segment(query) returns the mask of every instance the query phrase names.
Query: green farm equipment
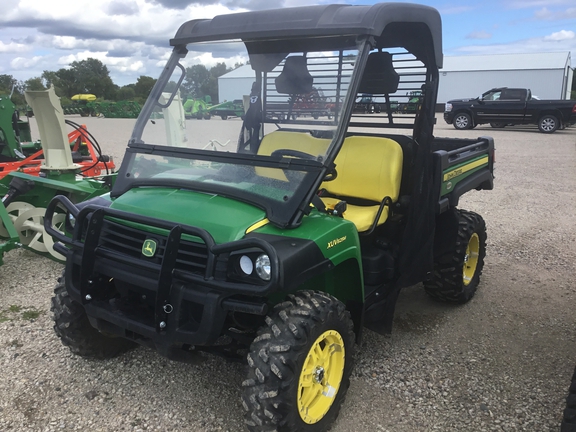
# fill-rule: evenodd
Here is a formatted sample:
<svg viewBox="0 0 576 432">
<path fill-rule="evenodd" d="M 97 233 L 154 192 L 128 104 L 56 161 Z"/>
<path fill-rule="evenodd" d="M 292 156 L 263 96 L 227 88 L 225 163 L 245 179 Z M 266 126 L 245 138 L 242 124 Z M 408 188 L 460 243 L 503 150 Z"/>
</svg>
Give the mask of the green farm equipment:
<svg viewBox="0 0 576 432">
<path fill-rule="evenodd" d="M 91 116 L 95 117 L 118 118 L 137 118 L 141 110 L 141 106 L 136 101 L 98 101 L 96 96 L 91 94 L 78 94 L 71 97 L 74 103 L 63 107 L 64 114 L 68 115 L 73 114 L 78 114 L 84 117 Z"/>
<path fill-rule="evenodd" d="M 44 91 L 26 92 L 26 100 L 34 111 L 40 134 L 40 141 L 33 143 L 21 143 L 22 139 L 30 140 L 30 128 L 27 122 L 17 121 L 17 113 L 9 114 L 10 101 L 1 99 L 0 104 L 4 109 L 0 115 L 0 133 L 3 139 L 0 179 L 0 192 L 3 197 L 0 207 L 0 265 L 4 253 L 17 247 L 23 246 L 38 253 L 59 259 L 64 257 L 54 251 L 52 237 L 46 234 L 43 225 L 44 213 L 49 202 L 55 195 L 63 194 L 77 203 L 97 196 L 109 191 L 115 180 L 113 160 L 102 154 L 97 142 L 91 136 L 86 129 L 77 124 L 79 129 L 70 134 L 66 134 L 66 125 L 58 99 L 53 89 Z M 61 212 L 55 218 L 57 226 L 62 227 L 65 221 L 65 214 Z M 86 176 L 88 172 L 101 174 L 95 177 Z M 11 118 L 8 125 L 4 113 L 8 113 Z"/>
<path fill-rule="evenodd" d="M 97 102 L 99 101 L 87 102 L 87 106 L 95 116 L 109 118 L 137 118 L 141 110 L 141 106 L 135 101 L 121 101 L 115 102 L 107 101 Z"/>
<path fill-rule="evenodd" d="M 231 117 L 238 117 L 242 118 L 245 112 L 244 105 L 242 100 L 234 100 L 232 101 L 227 101 L 213 106 L 208 108 L 208 112 L 213 116 L 221 117 L 222 120 L 225 120 Z"/>
<path fill-rule="evenodd" d="M 396 302 L 402 288 L 422 283 L 426 294 L 437 300 L 459 304 L 469 302 L 478 290 L 486 251 L 486 225 L 481 215 L 457 208 L 463 193 L 493 189 L 494 141 L 488 137 L 464 139 L 434 137 L 439 71 L 443 64 L 441 18 L 434 8 L 407 3 L 381 3 L 358 6 L 339 4 L 273 9 L 224 15 L 185 22 L 170 41 L 173 52 L 149 96 L 136 123 L 111 193 L 76 205 L 68 197 L 56 196 L 46 209 L 45 229 L 56 238 L 55 250 L 67 257 L 64 273 L 56 285 L 52 305 L 55 332 L 74 354 L 100 359 L 113 357 L 140 343 L 173 360 L 194 361 L 202 351 L 247 361 L 247 375 L 241 386 L 246 428 L 253 432 L 329 431 L 345 398 L 364 326 L 383 334 L 391 331 Z M 222 53 L 249 59 L 252 79 L 238 83 L 237 93 L 251 96 L 242 122 L 178 122 L 176 116 L 157 116 L 160 110 L 181 109 L 177 84 L 184 81 L 186 57 L 215 46 Z M 354 113 L 355 102 L 365 94 L 390 102 L 415 89 L 422 92 L 414 113 L 397 113 L 388 102 L 381 104 L 381 113 Z M 327 115 L 308 105 L 304 114 L 298 105 L 321 86 Z M 62 208 L 75 226 L 65 233 L 53 227 Z M 205 140 L 238 143 L 226 152 Z"/>
<path fill-rule="evenodd" d="M 183 105 L 184 109 L 185 119 L 210 119 L 211 96 L 205 96 L 203 99 L 199 98 L 191 98 L 186 100 Z"/>
</svg>

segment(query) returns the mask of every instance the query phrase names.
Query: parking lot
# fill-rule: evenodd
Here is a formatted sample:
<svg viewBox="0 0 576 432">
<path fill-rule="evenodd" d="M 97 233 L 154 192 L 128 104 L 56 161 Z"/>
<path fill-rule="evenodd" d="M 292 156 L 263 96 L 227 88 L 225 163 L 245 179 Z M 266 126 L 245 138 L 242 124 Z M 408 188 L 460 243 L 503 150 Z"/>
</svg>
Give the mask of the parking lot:
<svg viewBox="0 0 576 432">
<path fill-rule="evenodd" d="M 494 191 L 474 191 L 461 198 L 460 207 L 481 214 L 487 222 L 488 241 L 486 262 L 477 295 L 465 306 L 449 306 L 429 300 L 420 284 L 403 290 L 396 313 L 393 334 L 388 338 L 367 330 L 358 354 L 351 387 L 333 432 L 368 431 L 558 431 L 570 378 L 576 364 L 576 186 L 576 127 L 542 135 L 535 126 L 493 129 L 486 125 L 460 132 L 445 124 L 440 113 L 437 118 L 436 136 L 463 137 L 493 136 L 496 144 L 496 178 Z M 74 356 L 60 342 L 52 329 L 50 297 L 63 265 L 21 249 L 6 253 L 0 273 L 0 431 L 130 431 L 147 430 L 170 431 L 244 431 L 240 395 L 245 365 L 206 355 L 196 364 L 173 363 L 142 347 L 109 361 L 93 361 Z M 135 120 L 83 118 L 106 152 L 119 161 Z M 234 120 L 188 120 L 187 128 L 203 128 L 210 122 L 220 122 L 222 128 Z"/>
</svg>

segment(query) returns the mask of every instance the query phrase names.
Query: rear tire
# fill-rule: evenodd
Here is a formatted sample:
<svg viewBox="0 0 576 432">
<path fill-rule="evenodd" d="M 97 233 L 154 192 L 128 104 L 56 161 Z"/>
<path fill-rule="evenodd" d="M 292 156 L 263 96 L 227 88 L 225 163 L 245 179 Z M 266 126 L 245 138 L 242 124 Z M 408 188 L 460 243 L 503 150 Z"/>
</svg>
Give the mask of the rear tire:
<svg viewBox="0 0 576 432">
<path fill-rule="evenodd" d="M 552 133 L 556 131 L 560 126 L 559 121 L 556 116 L 548 114 L 541 117 L 538 122 L 538 127 L 541 133 Z"/>
<path fill-rule="evenodd" d="M 471 116 L 465 112 L 461 112 L 461 113 L 456 114 L 453 120 L 453 125 L 455 129 L 462 130 L 472 129 L 473 125 Z"/>
<path fill-rule="evenodd" d="M 485 222 L 481 216 L 473 212 L 458 210 L 458 229 L 457 238 L 453 250 L 435 259 L 434 266 L 434 271 L 431 279 L 423 283 L 426 293 L 436 300 L 451 303 L 462 304 L 468 302 L 474 295 L 477 289 L 484 262 L 486 251 L 486 240 L 487 236 Z"/>
<path fill-rule="evenodd" d="M 353 365 L 355 337 L 353 331 L 353 324 L 349 313 L 341 302 L 329 295 L 321 292 L 303 291 L 290 296 L 288 300 L 276 306 L 250 347 L 250 352 L 247 357 L 249 368 L 248 378 L 243 382 L 242 402 L 246 412 L 244 421 L 251 432 L 272 431 L 284 432 L 311 431 L 319 432 L 328 430 L 336 418 L 345 398 Z"/>
<path fill-rule="evenodd" d="M 490 125 L 493 128 L 503 128 L 507 125 L 505 123 L 497 122 L 491 122 Z"/>
<path fill-rule="evenodd" d="M 101 333 L 91 325 L 82 305 L 72 300 L 69 295 L 65 287 L 65 279 L 63 275 L 59 280 L 54 290 L 55 295 L 52 299 L 51 311 L 53 312 L 54 326 L 54 330 L 64 345 L 68 346 L 73 353 L 83 357 L 95 359 L 106 359 L 114 357 L 135 347 L 135 343 L 122 338 L 112 337 L 108 337 Z"/>
<path fill-rule="evenodd" d="M 576 369 L 575 369 L 571 384 L 569 389 L 569 393 L 566 399 L 566 407 L 564 411 L 563 418 L 561 426 L 561 432 L 576 432 Z"/>
</svg>

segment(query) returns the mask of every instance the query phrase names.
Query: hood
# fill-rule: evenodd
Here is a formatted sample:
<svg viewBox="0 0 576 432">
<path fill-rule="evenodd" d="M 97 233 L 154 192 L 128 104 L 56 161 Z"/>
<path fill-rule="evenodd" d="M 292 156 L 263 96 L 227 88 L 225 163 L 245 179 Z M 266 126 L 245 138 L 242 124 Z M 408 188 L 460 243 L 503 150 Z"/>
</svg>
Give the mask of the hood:
<svg viewBox="0 0 576 432">
<path fill-rule="evenodd" d="M 243 238 L 247 229 L 266 218 L 265 211 L 246 203 L 216 195 L 179 189 L 145 187 L 130 190 L 114 200 L 110 207 L 118 210 L 192 226 L 204 229 L 209 232 L 217 243 L 223 243 Z"/>
</svg>

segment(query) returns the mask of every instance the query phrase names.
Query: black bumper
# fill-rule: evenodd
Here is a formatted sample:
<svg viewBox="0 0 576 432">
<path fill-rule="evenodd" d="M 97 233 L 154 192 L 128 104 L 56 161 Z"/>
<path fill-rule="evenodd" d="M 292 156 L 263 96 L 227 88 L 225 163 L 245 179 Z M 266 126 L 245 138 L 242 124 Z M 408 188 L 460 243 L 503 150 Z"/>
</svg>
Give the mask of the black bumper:
<svg viewBox="0 0 576 432">
<path fill-rule="evenodd" d="M 216 245 L 209 233 L 201 229 L 123 212 L 96 205 L 87 205 L 80 209 L 64 197 L 58 196 L 48 206 L 45 219 L 45 228 L 57 241 L 53 248 L 66 257 L 66 288 L 72 299 L 83 305 L 92 325 L 103 333 L 123 337 L 153 348 L 169 358 L 181 359 L 184 347 L 212 345 L 222 335 L 229 312 L 236 312 L 264 316 L 267 312 L 266 296 L 282 286 L 280 263 L 275 248 L 259 238 L 248 238 L 225 244 Z M 266 253 L 270 258 L 272 275 L 271 281 L 251 283 L 230 281 L 227 277 L 229 253 L 243 250 Z M 58 205 L 63 206 L 76 219 L 72 237 L 66 236 L 52 227 L 52 219 Z M 159 251 L 155 257 L 147 258 L 142 255 L 142 243 L 151 237 L 157 242 Z M 151 232 L 138 230 L 139 224 L 152 228 Z"/>
</svg>

